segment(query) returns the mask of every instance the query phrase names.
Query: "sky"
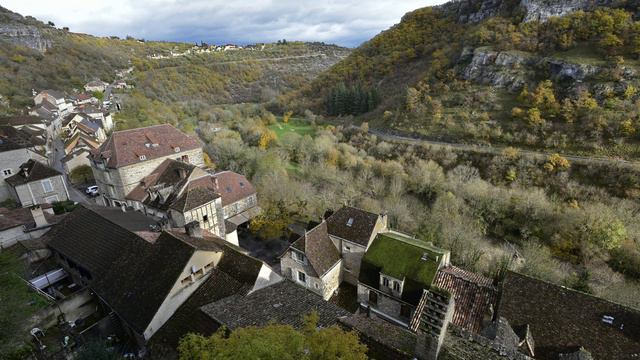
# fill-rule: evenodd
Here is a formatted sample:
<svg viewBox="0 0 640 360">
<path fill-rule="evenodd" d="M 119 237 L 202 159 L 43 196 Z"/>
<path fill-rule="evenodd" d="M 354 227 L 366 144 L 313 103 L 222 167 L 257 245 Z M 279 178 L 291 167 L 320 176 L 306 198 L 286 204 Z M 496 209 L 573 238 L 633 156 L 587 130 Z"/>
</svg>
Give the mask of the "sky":
<svg viewBox="0 0 640 360">
<path fill-rule="evenodd" d="M 280 39 L 327 42 L 351 47 L 355 47 L 398 22 L 405 13 L 422 7 L 444 3 L 445 0 L 252 0 L 145 0 L 64 0 L 60 1 L 42 0 L 0 0 L 0 5 L 23 15 L 31 15 L 45 22 L 52 21 L 59 27 L 69 27 L 71 31 L 103 36 L 112 35 L 123 37 L 127 35 L 152 40 L 198 42 L 203 41 L 215 44 L 230 43 L 243 44 L 261 42 L 272 42 Z"/>
</svg>

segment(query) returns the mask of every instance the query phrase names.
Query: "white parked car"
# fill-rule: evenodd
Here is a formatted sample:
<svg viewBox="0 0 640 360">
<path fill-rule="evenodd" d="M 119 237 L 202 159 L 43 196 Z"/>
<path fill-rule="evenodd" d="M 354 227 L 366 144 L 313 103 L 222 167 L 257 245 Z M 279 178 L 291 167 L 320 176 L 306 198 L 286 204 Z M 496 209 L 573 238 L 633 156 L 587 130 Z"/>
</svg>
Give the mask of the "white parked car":
<svg viewBox="0 0 640 360">
<path fill-rule="evenodd" d="M 88 195 L 92 196 L 96 196 L 99 194 L 99 190 L 97 185 L 96 187 L 94 184 L 94 186 L 90 186 L 86 188 L 85 193 Z"/>
</svg>

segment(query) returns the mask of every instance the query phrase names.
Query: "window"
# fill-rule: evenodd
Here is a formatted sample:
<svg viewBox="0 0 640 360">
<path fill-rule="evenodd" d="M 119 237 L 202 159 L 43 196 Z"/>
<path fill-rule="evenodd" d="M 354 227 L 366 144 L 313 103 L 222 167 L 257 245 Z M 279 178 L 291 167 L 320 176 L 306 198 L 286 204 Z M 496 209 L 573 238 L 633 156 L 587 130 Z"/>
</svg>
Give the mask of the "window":
<svg viewBox="0 0 640 360">
<path fill-rule="evenodd" d="M 318 283 L 315 283 L 315 288 L 318 289 L 319 289 L 319 287 Z"/>
<path fill-rule="evenodd" d="M 370 290 L 369 293 L 369 304 L 372 305 L 377 305 L 378 300 L 378 296 L 376 292 Z"/>
<path fill-rule="evenodd" d="M 184 155 L 181 157 L 181 161 L 188 163 L 189 162 L 189 158 L 188 155 Z"/>
<path fill-rule="evenodd" d="M 242 182 L 239 182 L 240 187 L 243 188 L 244 188 L 245 185 L 244 182 L 240 181 Z"/>
<path fill-rule="evenodd" d="M 55 203 L 59 201 L 59 199 L 57 195 L 55 195 L 47 197 L 44 199 L 46 203 L 51 204 Z"/>
<path fill-rule="evenodd" d="M 388 287 L 389 287 L 389 279 L 384 277 L 383 276 L 382 283 L 383 281 L 383 286 Z"/>
<path fill-rule="evenodd" d="M 400 292 L 400 284 L 398 282 L 394 281 L 393 284 L 393 290 L 397 292 Z"/>
<path fill-rule="evenodd" d="M 208 215 L 206 214 L 204 214 L 202 218 L 203 222 L 206 222 L 204 223 L 208 222 Z"/>
<path fill-rule="evenodd" d="M 42 180 L 41 182 L 44 192 L 48 193 L 49 192 L 53 192 L 53 187 L 52 183 L 50 179 L 44 179 L 46 180 Z"/>
<path fill-rule="evenodd" d="M 140 155 L 139 158 L 140 161 L 145 161 L 146 159 L 146 155 Z"/>
<path fill-rule="evenodd" d="M 292 258 L 296 261 L 302 263 L 304 263 L 304 255 L 295 251 L 292 251 Z"/>
<path fill-rule="evenodd" d="M 350 227 L 353 225 L 354 220 L 353 218 L 349 218 L 346 224 L 349 228 Z"/>
<path fill-rule="evenodd" d="M 351 251 L 351 247 L 346 245 L 344 247 L 344 252 L 349 252 Z"/>
<path fill-rule="evenodd" d="M 205 271 L 211 270 L 209 269 L 213 268 L 214 264 L 214 263 L 212 262 L 206 265 L 205 264 L 205 268 L 204 266 Z"/>
<path fill-rule="evenodd" d="M 181 152 L 180 147 L 175 147 L 174 150 L 176 153 L 180 152 L 180 150 Z"/>
<path fill-rule="evenodd" d="M 298 280 L 303 283 L 306 283 L 306 274 L 302 272 L 299 271 L 298 274 Z"/>
<path fill-rule="evenodd" d="M 401 305 L 400 312 L 400 316 L 407 319 L 411 317 L 411 307 L 407 305 Z"/>
<path fill-rule="evenodd" d="M 190 274 L 189 276 L 188 276 L 183 279 L 182 278 L 181 284 L 184 285 L 190 284 L 192 282 L 192 278 Z"/>
<path fill-rule="evenodd" d="M 11 176 L 12 174 L 12 169 L 4 169 L 3 171 L 2 169 L 3 176 L 6 177 Z"/>
</svg>

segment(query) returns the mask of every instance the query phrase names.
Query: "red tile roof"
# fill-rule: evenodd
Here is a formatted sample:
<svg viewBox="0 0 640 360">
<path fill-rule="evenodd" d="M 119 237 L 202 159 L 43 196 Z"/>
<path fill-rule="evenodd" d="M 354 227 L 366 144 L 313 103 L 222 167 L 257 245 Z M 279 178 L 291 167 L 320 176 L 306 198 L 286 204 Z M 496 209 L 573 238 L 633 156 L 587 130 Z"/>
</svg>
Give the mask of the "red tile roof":
<svg viewBox="0 0 640 360">
<path fill-rule="evenodd" d="M 256 193 L 254 186 L 243 175 L 229 171 L 224 171 L 215 174 L 214 176 L 217 180 L 218 186 L 217 192 L 222 196 L 222 206 L 228 205 L 250 196 Z"/>
<path fill-rule="evenodd" d="M 107 159 L 107 166 L 111 168 L 117 168 L 140 162 L 154 159 L 189 150 L 200 148 L 201 146 L 198 140 L 183 133 L 171 125 L 166 124 L 114 132 L 104 144 L 98 149 L 91 153 L 95 160 L 98 158 Z M 145 160 L 140 160 L 140 156 L 144 156 Z"/>
<path fill-rule="evenodd" d="M 484 316 L 489 313 L 490 306 L 495 309 L 497 298 L 497 289 L 492 279 L 486 277 L 454 266 L 448 266 L 438 271 L 435 279 L 433 285 L 448 291 L 454 296 L 455 302 L 455 308 L 452 323 L 462 328 L 478 333 L 481 331 L 482 323 Z"/>
</svg>

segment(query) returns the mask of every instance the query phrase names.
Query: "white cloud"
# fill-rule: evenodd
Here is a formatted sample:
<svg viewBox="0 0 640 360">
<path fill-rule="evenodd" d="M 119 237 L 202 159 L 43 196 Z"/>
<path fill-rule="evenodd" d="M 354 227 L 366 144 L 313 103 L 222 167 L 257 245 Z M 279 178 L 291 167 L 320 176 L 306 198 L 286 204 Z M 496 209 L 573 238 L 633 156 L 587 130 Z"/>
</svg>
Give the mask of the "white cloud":
<svg viewBox="0 0 640 360">
<path fill-rule="evenodd" d="M 249 1 L 233 0 L 99 0 L 67 0 L 56 2 L 46 0 L 2 0 L 2 6 L 25 15 L 30 15 L 44 21 L 53 21 L 58 27 L 67 26 L 73 31 L 103 36 L 107 35 L 128 36 L 158 40 L 202 41 L 216 43 L 230 42 L 245 43 L 274 41 L 280 39 L 332 42 L 348 46 L 356 46 L 399 21 L 406 12 L 422 7 L 445 2 L 444 0 L 399 0 L 395 1 L 357 0 L 326 0 L 322 1 L 304 0 L 255 0 Z"/>
</svg>

